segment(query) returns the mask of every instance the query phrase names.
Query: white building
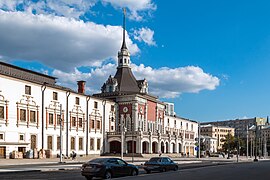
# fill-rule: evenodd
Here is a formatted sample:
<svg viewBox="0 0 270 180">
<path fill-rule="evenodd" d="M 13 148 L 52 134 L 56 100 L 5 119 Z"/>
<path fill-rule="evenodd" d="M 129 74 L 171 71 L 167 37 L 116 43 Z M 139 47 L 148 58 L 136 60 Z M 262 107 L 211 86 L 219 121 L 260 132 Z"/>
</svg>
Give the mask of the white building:
<svg viewBox="0 0 270 180">
<path fill-rule="evenodd" d="M 115 130 L 114 122 L 115 117 L 114 110 L 114 102 L 96 97 L 91 96 L 84 94 L 85 81 L 78 81 L 78 93 L 70 89 L 56 85 L 55 80 L 56 78 L 17 67 L 1 62 L 0 63 L 0 157 L 9 158 L 12 151 L 26 152 L 31 149 L 39 149 L 51 150 L 53 155 L 59 154 L 60 150 L 60 118 L 63 126 L 62 133 L 62 144 L 63 154 L 68 155 L 73 150 L 78 154 L 99 154 L 105 151 L 103 144 L 104 135 L 104 131 Z M 60 113 L 60 104 L 63 110 Z"/>
<path fill-rule="evenodd" d="M 174 116 L 176 114 L 174 110 L 174 103 L 164 102 L 166 107 L 166 115 L 170 116 Z"/>
</svg>

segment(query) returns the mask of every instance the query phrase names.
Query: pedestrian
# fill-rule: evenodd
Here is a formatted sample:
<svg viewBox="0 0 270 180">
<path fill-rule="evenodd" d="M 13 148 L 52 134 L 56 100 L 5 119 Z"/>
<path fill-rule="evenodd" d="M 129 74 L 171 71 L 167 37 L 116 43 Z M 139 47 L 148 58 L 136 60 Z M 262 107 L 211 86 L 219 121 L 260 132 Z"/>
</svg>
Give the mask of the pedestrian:
<svg viewBox="0 0 270 180">
<path fill-rule="evenodd" d="M 76 157 L 76 155 L 75 151 L 72 151 L 72 159 L 73 161 Z"/>
<path fill-rule="evenodd" d="M 162 154 L 160 150 L 159 152 L 159 156 L 160 158 Z"/>
</svg>

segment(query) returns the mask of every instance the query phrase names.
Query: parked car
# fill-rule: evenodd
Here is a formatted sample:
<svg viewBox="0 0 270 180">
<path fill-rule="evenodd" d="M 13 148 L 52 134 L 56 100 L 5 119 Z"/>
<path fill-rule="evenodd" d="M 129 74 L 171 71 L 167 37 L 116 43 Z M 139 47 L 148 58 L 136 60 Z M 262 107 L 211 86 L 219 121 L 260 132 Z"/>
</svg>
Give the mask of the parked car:
<svg viewBox="0 0 270 180">
<path fill-rule="evenodd" d="M 157 171 L 164 172 L 170 170 L 178 171 L 178 164 L 174 162 L 174 161 L 167 157 L 154 157 L 149 160 L 150 161 L 145 162 L 144 167 L 143 165 L 144 170 L 148 173 L 151 173 L 153 171 Z"/>
<path fill-rule="evenodd" d="M 90 160 L 90 161 L 83 164 L 81 168 L 81 172 L 82 176 L 85 176 L 87 180 L 91 180 L 94 177 L 100 177 L 106 179 L 111 179 L 112 177 L 127 176 L 137 176 L 139 171 L 137 166 L 130 164 L 126 163 L 124 160 L 117 158 L 95 158 L 97 159 Z"/>
</svg>

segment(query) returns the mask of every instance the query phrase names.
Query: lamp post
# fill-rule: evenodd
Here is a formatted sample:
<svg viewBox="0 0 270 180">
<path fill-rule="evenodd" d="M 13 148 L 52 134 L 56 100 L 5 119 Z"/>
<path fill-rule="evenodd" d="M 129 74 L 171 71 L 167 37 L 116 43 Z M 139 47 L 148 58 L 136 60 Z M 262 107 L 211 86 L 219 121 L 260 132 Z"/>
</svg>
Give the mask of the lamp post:
<svg viewBox="0 0 270 180">
<path fill-rule="evenodd" d="M 45 83 L 41 86 L 42 96 L 42 125 L 41 123 L 42 127 L 42 149 L 44 149 L 44 93 L 46 89 L 46 83 Z"/>
<path fill-rule="evenodd" d="M 246 137 L 246 150 L 247 148 L 246 152 L 246 156 L 248 159 L 249 153 L 249 146 L 248 142 L 249 144 L 248 137 L 249 139 L 248 132 L 248 126 L 247 124 Z"/>
<path fill-rule="evenodd" d="M 230 134 L 228 132 L 228 143 L 227 141 L 228 145 L 228 155 L 227 159 L 230 159 Z"/>
<path fill-rule="evenodd" d="M 59 118 L 60 126 L 60 163 L 62 163 L 62 104 L 60 104 L 60 120 Z"/>
<path fill-rule="evenodd" d="M 124 126 L 124 118 L 125 117 L 121 116 L 121 125 L 120 123 L 121 129 L 121 159 L 123 159 L 124 145 L 124 133 L 126 128 Z"/>
<path fill-rule="evenodd" d="M 257 162 L 258 161 L 257 156 L 257 133 L 258 129 L 257 122 L 256 123 L 255 136 L 255 155 L 254 162 Z"/>
</svg>

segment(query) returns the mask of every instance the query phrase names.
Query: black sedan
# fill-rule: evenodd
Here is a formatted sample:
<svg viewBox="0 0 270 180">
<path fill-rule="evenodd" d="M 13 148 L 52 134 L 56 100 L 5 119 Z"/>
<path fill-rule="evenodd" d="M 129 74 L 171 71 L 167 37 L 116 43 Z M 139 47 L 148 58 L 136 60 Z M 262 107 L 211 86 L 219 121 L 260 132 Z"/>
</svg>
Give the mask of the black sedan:
<svg viewBox="0 0 270 180">
<path fill-rule="evenodd" d="M 155 158 L 151 158 L 149 161 L 145 162 L 145 163 L 143 167 L 144 169 L 147 173 L 151 173 L 151 171 L 157 171 L 164 172 L 170 170 L 178 171 L 178 164 L 171 160 L 170 158 L 166 157 L 153 157 Z"/>
<path fill-rule="evenodd" d="M 87 180 L 91 180 L 94 177 L 100 177 L 106 179 L 111 179 L 112 177 L 127 176 L 134 176 L 138 175 L 138 167 L 134 165 L 126 163 L 124 160 L 117 158 L 97 158 L 83 164 L 81 168 L 81 172 L 82 176 L 85 176 Z"/>
</svg>

